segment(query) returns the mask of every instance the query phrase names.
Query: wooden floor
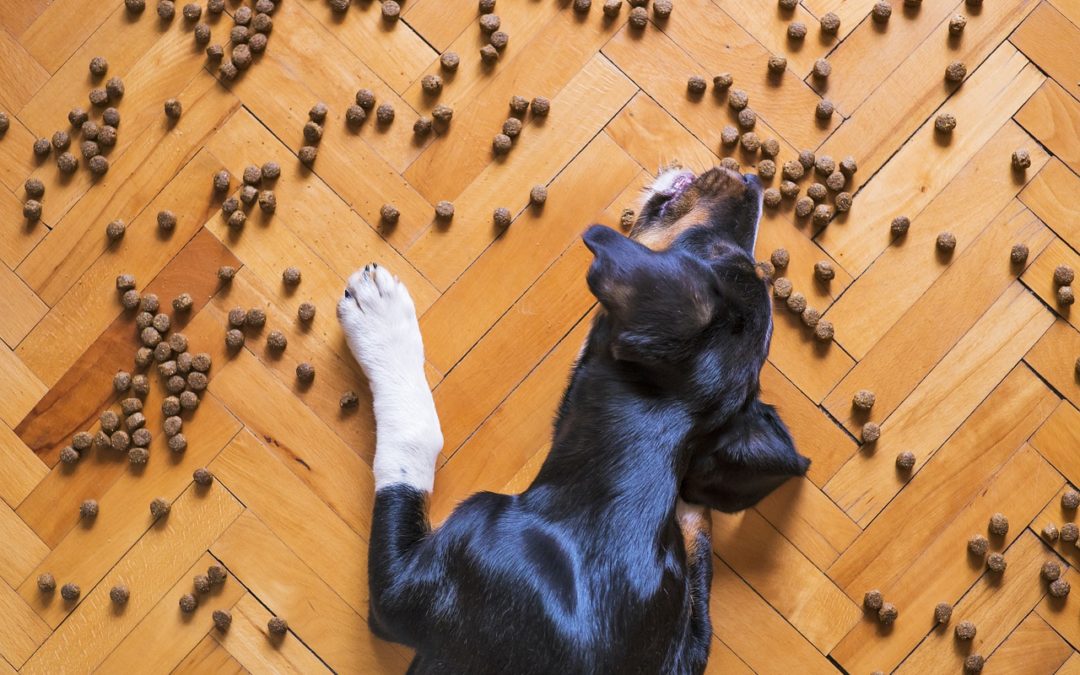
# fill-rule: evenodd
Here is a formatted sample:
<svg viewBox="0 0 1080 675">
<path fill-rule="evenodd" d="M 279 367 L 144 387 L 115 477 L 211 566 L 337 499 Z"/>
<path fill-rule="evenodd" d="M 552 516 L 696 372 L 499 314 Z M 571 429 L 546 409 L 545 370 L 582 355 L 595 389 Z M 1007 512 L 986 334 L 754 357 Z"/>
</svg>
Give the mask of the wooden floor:
<svg viewBox="0 0 1080 675">
<path fill-rule="evenodd" d="M 766 399 L 778 404 L 812 469 L 752 511 L 715 518 L 712 672 L 959 672 L 968 652 L 988 656 L 987 673 L 1080 672 L 1080 599 L 1053 600 L 1038 573 L 1045 560 L 1080 563 L 1080 549 L 1040 537 L 1045 524 L 1073 521 L 1058 497 L 1080 481 L 1080 315 L 1057 304 L 1052 270 L 1061 263 L 1080 269 L 1080 4 L 1072 0 L 928 1 L 913 9 L 896 0 L 887 25 L 870 20 L 871 0 L 806 0 L 787 13 L 770 0 L 676 0 L 673 14 L 638 31 L 628 25 L 630 7 L 605 20 L 600 0 L 583 16 L 562 0 L 497 0 L 508 45 L 494 67 L 482 66 L 476 0 L 406 0 L 398 23 L 383 23 L 378 2 L 358 0 L 341 16 L 323 0 L 281 0 L 267 50 L 235 81 L 221 83 L 183 18 L 160 23 L 151 0 L 143 15 L 128 15 L 121 0 L 0 0 L 0 105 L 11 125 L 0 141 L 0 642 L 0 672 L 405 671 L 408 651 L 373 639 L 366 624 L 366 540 L 371 517 L 373 428 L 368 390 L 333 317 L 336 300 L 350 271 L 374 259 L 406 279 L 421 316 L 431 382 L 446 438 L 432 506 L 436 522 L 476 489 L 520 490 L 545 458 L 553 412 L 595 306 L 583 280 L 590 258 L 578 235 L 592 221 L 615 225 L 659 166 L 673 159 L 702 170 L 729 154 L 719 135 L 736 118 L 720 96 L 687 97 L 687 77 L 730 72 L 758 114 L 756 134 L 779 141 L 778 167 L 805 149 L 859 164 L 847 186 L 855 205 L 823 228 L 795 216 L 792 199 L 764 215 L 757 256 L 785 247 L 792 261 L 783 273 L 835 327 L 835 343 L 823 345 L 779 302 L 771 354 L 762 376 Z M 168 312 L 194 351 L 213 356 L 209 387 L 195 413 L 185 413 L 186 453 L 170 453 L 162 430 L 163 386 L 153 371 L 145 412 L 153 436 L 149 464 L 133 469 L 123 453 L 93 448 L 71 467 L 57 459 L 76 431 L 98 432 L 100 412 L 120 409 L 111 384 L 116 370 L 131 370 L 137 333 L 113 286 L 118 273 L 133 273 L 142 293 L 193 296 L 190 313 Z M 99 54 L 127 85 L 109 174 L 95 180 L 83 166 L 68 178 L 30 152 L 33 140 L 68 127 L 67 110 L 89 106 L 89 60 Z M 252 212 L 243 233 L 229 231 L 210 181 L 216 171 L 279 161 L 275 215 Z M 552 99 L 548 118 L 529 117 L 507 157 L 490 153 L 512 95 Z M 965 550 L 995 511 L 1008 515 L 1010 530 L 990 543 L 1009 563 L 999 578 Z M 348 128 L 344 113 L 361 86 L 397 110 L 392 125 Z M 264 308 L 268 322 L 235 354 L 223 344 L 230 308 Z M 312 171 L 297 161 L 308 109 L 321 100 L 330 110 Z M 220 562 L 231 575 L 186 616 L 177 607 L 196 575 Z M 416 141 L 411 126 L 439 101 L 455 109 L 448 131 Z M 458 51 L 462 65 L 434 99 L 420 88 L 444 51 Z M 939 601 L 979 628 L 971 644 L 932 624 Z M 876 587 L 900 610 L 889 629 L 861 609 L 863 593 Z M 23 221 L 24 180 L 33 175 L 46 185 L 41 222 Z M 37 578 L 46 571 L 83 589 L 78 603 L 38 591 Z M 869 418 L 852 414 L 852 394 L 864 387 L 877 393 Z M 882 425 L 880 441 L 860 447 L 860 427 L 868 418 Z M 290 634 L 271 641 L 265 624 L 273 614 L 288 619 Z M 124 239 L 109 246 L 104 226 L 117 217 L 129 225 Z M 936 253 L 934 239 L 947 229 L 959 242 L 951 257 Z M 156 496 L 172 502 L 171 514 L 155 524 L 147 507 Z M 171 235 L 157 232 L 156 213 L 169 208 L 179 219 Z M 836 37 L 821 34 L 818 19 L 831 10 L 842 20 Z M 509 207 L 515 222 L 503 233 L 491 225 L 495 207 Z M 439 199 L 456 203 L 451 225 L 432 221 Z M 192 484 L 192 470 L 205 465 L 218 479 L 206 490 Z M 934 120 L 943 111 L 958 119 L 951 137 L 935 133 Z M 903 214 L 912 220 L 907 237 L 892 241 L 889 222 Z M 954 60 L 968 66 L 963 84 L 945 82 L 944 70 Z M 298 385 L 294 368 L 306 360 L 317 369 L 313 385 Z M 830 283 L 814 281 L 813 264 L 825 259 L 837 270 Z M 176 97 L 185 111 L 174 125 L 161 113 L 164 100 Z M 224 634 L 211 625 L 214 609 L 231 609 L 232 627 Z M 108 592 L 120 583 L 131 589 L 127 606 L 114 610 Z M 210 16 L 214 41 L 225 41 L 233 20 Z M 101 505 L 96 520 L 80 522 L 79 504 L 90 497 Z M 318 314 L 308 327 L 295 318 L 301 302 L 314 301 Z M 283 354 L 264 346 L 270 329 L 289 337 Z M 290 265 L 302 269 L 301 285 L 286 289 L 280 275 Z M 948 22 L 957 12 L 968 17 L 963 36 L 949 38 Z M 833 66 L 826 85 L 809 74 L 821 56 Z M 544 209 L 528 207 L 531 186 L 550 190 Z M 836 104 L 828 123 L 814 119 L 822 95 Z M 401 210 L 396 227 L 379 224 L 385 202 Z M 1027 148 L 1031 168 L 1013 171 L 1009 155 Z M 792 20 L 810 28 L 801 44 L 785 37 Z M 788 57 L 781 77 L 766 73 L 772 53 Z M 1008 262 L 1016 242 L 1031 250 L 1025 266 Z M 901 451 L 916 455 L 910 474 L 894 468 Z M 347 389 L 361 395 L 356 409 L 338 407 Z M 230 285 L 216 279 L 222 264 L 239 270 Z M 740 151 L 734 156 L 749 172 L 759 159 Z"/>
</svg>

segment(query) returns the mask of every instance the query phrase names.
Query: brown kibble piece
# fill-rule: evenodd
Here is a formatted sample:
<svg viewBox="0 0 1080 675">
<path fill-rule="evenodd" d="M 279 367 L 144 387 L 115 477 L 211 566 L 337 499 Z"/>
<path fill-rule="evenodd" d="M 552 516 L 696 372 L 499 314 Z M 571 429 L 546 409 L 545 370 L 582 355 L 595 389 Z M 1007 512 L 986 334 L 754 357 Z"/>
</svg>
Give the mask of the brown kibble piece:
<svg viewBox="0 0 1080 675">
<path fill-rule="evenodd" d="M 878 619 L 880 623 L 887 625 L 891 624 L 898 618 L 898 611 L 895 605 L 886 601 L 878 611 Z"/>
<path fill-rule="evenodd" d="M 350 390 L 343 393 L 339 401 L 339 408 L 346 409 L 357 407 L 359 402 L 358 394 Z"/>
<path fill-rule="evenodd" d="M 787 59 L 780 55 L 771 55 L 767 62 L 767 68 L 769 72 L 774 75 L 781 75 L 786 71 L 787 65 Z"/>
<path fill-rule="evenodd" d="M 730 125 L 726 125 L 721 131 L 721 143 L 724 145 L 732 145 L 738 142 L 740 135 L 738 129 Z"/>
<path fill-rule="evenodd" d="M 266 340 L 267 347 L 275 351 L 283 351 L 287 346 L 287 338 L 281 331 L 273 330 L 268 333 Z"/>
<path fill-rule="evenodd" d="M 876 396 L 872 391 L 865 389 L 859 389 L 853 396 L 852 402 L 854 407 L 860 410 L 869 411 L 873 406 L 876 400 Z"/>
<path fill-rule="evenodd" d="M 228 574 L 226 570 L 222 565 L 215 565 L 208 566 L 207 575 L 212 585 L 219 585 L 224 583 L 228 577 Z"/>
<path fill-rule="evenodd" d="M 442 221 L 447 221 L 453 218 L 454 212 L 454 205 L 450 202 L 446 200 L 440 200 L 435 206 L 435 214 L 436 218 Z"/>
<path fill-rule="evenodd" d="M 968 551 L 972 554 L 979 557 L 985 556 L 989 548 L 989 540 L 984 536 L 980 534 L 976 534 L 969 539 L 967 545 Z"/>
<path fill-rule="evenodd" d="M 153 499 L 150 505 L 150 511 L 153 518 L 158 519 L 168 514 L 171 509 L 171 505 L 169 501 L 161 497 Z"/>
<path fill-rule="evenodd" d="M 111 434 L 110 439 L 110 444 L 113 450 L 120 452 L 127 451 L 131 445 L 131 440 L 129 434 L 125 431 L 119 430 Z"/>
<path fill-rule="evenodd" d="M 80 587 L 74 583 L 66 583 L 61 588 L 60 594 L 64 600 L 70 602 L 77 600 L 81 593 Z"/>
<path fill-rule="evenodd" d="M 1013 264 L 1020 265 L 1025 263 L 1029 254 L 1029 249 L 1024 243 L 1017 243 L 1012 248 L 1010 254 L 1010 259 Z"/>
<path fill-rule="evenodd" d="M 285 285 L 290 286 L 295 286 L 300 283 L 302 276 L 301 272 L 297 267 L 291 266 L 285 269 L 282 273 L 282 280 Z"/>
<path fill-rule="evenodd" d="M 317 157 L 317 148 L 313 146 L 304 146 L 299 149 L 298 156 L 299 160 L 306 166 L 311 166 L 315 161 Z"/>
<path fill-rule="evenodd" d="M 961 621 L 954 629 L 956 637 L 960 640 L 965 641 L 971 640 L 976 636 L 977 630 L 975 624 L 970 621 Z"/>
<path fill-rule="evenodd" d="M 74 464 L 80 459 L 80 455 L 74 448 L 67 446 L 61 450 L 59 457 L 62 463 L 67 464 Z"/>
<path fill-rule="evenodd" d="M 776 208 L 780 205 L 782 198 L 779 189 L 775 188 L 767 188 L 763 194 L 763 202 L 766 207 L 771 208 Z"/>
<path fill-rule="evenodd" d="M 947 66 L 945 73 L 945 80 L 951 82 L 960 82 L 966 77 L 967 71 L 966 67 L 962 62 L 954 61 Z"/>
<path fill-rule="evenodd" d="M 195 611 L 198 605 L 198 601 L 193 594 L 188 593 L 181 596 L 179 600 L 179 607 L 182 612 L 186 613 L 190 613 Z"/>
<path fill-rule="evenodd" d="M 884 23 L 888 21 L 891 16 L 892 10 L 891 3 L 884 0 L 875 3 L 871 13 L 873 20 L 879 23 Z"/>
<path fill-rule="evenodd" d="M 1070 266 L 1063 264 L 1056 267 L 1053 274 L 1053 280 L 1055 285 L 1060 286 L 1064 286 L 1071 285 L 1075 278 L 1075 272 Z"/>
<path fill-rule="evenodd" d="M 861 432 L 861 438 L 864 443 L 872 443 L 877 441 L 880 437 L 881 430 L 878 424 L 872 422 L 868 422 L 863 425 Z"/>
<path fill-rule="evenodd" d="M 147 463 L 149 456 L 149 451 L 144 447 L 140 447 L 136 446 L 131 448 L 128 452 L 128 457 L 130 465 L 139 466 L 144 465 Z"/>
<path fill-rule="evenodd" d="M 1031 163 L 1030 154 L 1026 149 L 1022 148 L 1013 151 L 1011 158 L 1011 163 L 1013 168 L 1019 171 L 1023 171 L 1030 167 Z"/>
<path fill-rule="evenodd" d="M 1057 541 L 1059 537 L 1059 532 L 1056 526 L 1052 523 L 1048 523 L 1042 530 L 1042 534 L 1045 539 L 1051 542 Z"/>
<path fill-rule="evenodd" d="M 773 295 L 779 299 L 787 299 L 791 294 L 793 290 L 793 286 L 791 281 L 783 276 L 775 279 L 773 286 Z"/>
<path fill-rule="evenodd" d="M 1058 303 L 1063 306 L 1071 306 L 1075 300 L 1073 289 L 1069 286 L 1062 286 L 1057 289 L 1056 295 Z"/>
<path fill-rule="evenodd" d="M 778 248 L 771 253 L 770 260 L 776 268 L 786 268 L 790 261 L 790 253 L 784 248 Z"/>
<path fill-rule="evenodd" d="M 979 673 L 983 670 L 985 663 L 985 659 L 982 655 L 975 653 L 969 655 L 965 658 L 964 665 L 964 672 L 971 674 Z"/>
<path fill-rule="evenodd" d="M 956 14 L 950 19 L 949 26 L 949 33 L 954 36 L 962 34 L 966 26 L 967 22 L 966 18 L 961 14 Z"/>
<path fill-rule="evenodd" d="M 995 552 L 990 554 L 987 558 L 986 563 L 987 568 L 992 572 L 999 574 L 1003 573 L 1007 567 L 1007 563 L 1003 555 Z"/>
<path fill-rule="evenodd" d="M 198 468 L 193 473 L 193 479 L 195 483 L 201 486 L 207 486 L 211 484 L 213 480 L 213 475 L 207 468 Z"/>
<path fill-rule="evenodd" d="M 804 23 L 796 21 L 789 24 L 787 28 L 787 37 L 793 40 L 803 40 L 807 33 L 807 28 Z"/>
<path fill-rule="evenodd" d="M 546 201 L 548 194 L 547 186 L 541 185 L 535 185 L 530 191 L 530 202 L 536 206 L 543 205 Z"/>
<path fill-rule="evenodd" d="M 703 94 L 707 88 L 707 84 L 704 78 L 699 75 L 693 75 L 688 78 L 687 85 L 687 91 L 693 96 L 699 96 Z"/>
<path fill-rule="evenodd" d="M 827 99 L 823 99 L 816 104 L 815 115 L 819 120 L 829 120 L 832 116 L 835 109 L 833 103 Z"/>
<path fill-rule="evenodd" d="M 782 176 L 786 179 L 792 181 L 800 180 L 805 172 L 804 166 L 798 161 L 792 160 L 783 164 L 782 171 Z"/>
<path fill-rule="evenodd" d="M 149 446 L 152 440 L 152 435 L 150 431 L 144 427 L 136 430 L 131 435 L 132 445 L 139 448 L 145 448 Z"/>
<path fill-rule="evenodd" d="M 636 217 L 635 210 L 628 208 L 624 208 L 620 215 L 620 227 L 625 231 L 629 230 L 634 224 Z"/>
<path fill-rule="evenodd" d="M 936 242 L 936 246 L 938 250 L 944 253 L 951 253 L 955 248 L 957 243 L 955 235 L 950 232 L 942 232 L 937 237 Z"/>
<path fill-rule="evenodd" d="M 905 451 L 898 454 L 895 461 L 897 468 L 904 471 L 910 470 L 916 464 L 916 457 L 911 451 Z"/>
<path fill-rule="evenodd" d="M 226 632 L 230 627 L 232 619 L 231 613 L 226 610 L 219 609 L 214 611 L 212 616 L 215 627 L 221 632 Z"/>
<path fill-rule="evenodd" d="M 839 30 L 841 23 L 839 16 L 833 12 L 828 12 L 821 17 L 820 24 L 822 32 L 828 35 L 835 35 Z"/>
<path fill-rule="evenodd" d="M 315 316 L 316 312 L 316 306 L 310 302 L 303 302 L 298 309 L 298 317 L 302 322 L 307 323 L 311 322 Z"/>
<path fill-rule="evenodd" d="M 71 152 L 64 152 L 57 156 L 56 164 L 58 168 L 62 173 L 69 174 L 74 173 L 78 166 L 79 161 Z"/>
<path fill-rule="evenodd" d="M 98 502 L 93 499 L 87 499 L 82 502 L 79 510 L 81 519 L 90 519 L 95 518 L 98 514 L 99 509 Z"/>
<path fill-rule="evenodd" d="M 1059 578 L 1050 583 L 1048 587 L 1049 596 L 1056 598 L 1063 598 L 1067 596 L 1071 589 L 1071 585 L 1069 581 L 1063 578 Z"/>
<path fill-rule="evenodd" d="M 989 521 L 988 530 L 992 536 L 1005 536 L 1008 531 L 1009 525 L 1007 517 L 1001 513 L 994 513 Z"/>
<path fill-rule="evenodd" d="M 950 134 L 955 129 L 957 122 L 955 116 L 950 113 L 940 113 L 935 120 L 935 131 L 945 134 Z"/>
<path fill-rule="evenodd" d="M 948 624 L 951 619 L 953 611 L 952 605 L 946 602 L 942 602 L 935 605 L 934 615 L 935 623 L 943 625 Z"/>
<path fill-rule="evenodd" d="M 1043 563 L 1040 572 L 1042 578 L 1049 582 L 1059 579 L 1061 575 L 1061 566 L 1056 561 L 1048 560 Z"/>
<path fill-rule="evenodd" d="M 728 94 L 728 104 L 731 109 L 738 111 L 747 107 L 749 99 L 748 94 L 742 90 L 730 90 Z"/>
<path fill-rule="evenodd" d="M 823 203 L 814 207 L 812 218 L 812 222 L 819 227 L 823 227 L 829 224 L 834 214 L 833 206 Z"/>
<path fill-rule="evenodd" d="M 826 261 L 820 261 L 814 264 L 814 274 L 816 279 L 823 282 L 830 282 L 835 276 L 835 272 L 830 262 Z"/>
<path fill-rule="evenodd" d="M 295 369 L 296 376 L 298 381 L 304 384 L 312 382 L 315 376 L 315 370 L 313 365 L 307 362 L 301 362 Z"/>
<path fill-rule="evenodd" d="M 737 120 L 740 128 L 748 130 L 752 129 L 756 126 L 757 115 L 753 110 L 748 107 L 740 111 L 737 116 Z M 758 145 L 760 146 L 760 141 Z"/>
<path fill-rule="evenodd" d="M 168 446 L 170 450 L 176 453 L 184 452 L 187 447 L 187 443 L 186 438 L 183 433 L 178 433 L 168 438 Z"/>
<path fill-rule="evenodd" d="M 797 291 L 790 294 L 786 302 L 788 309 L 797 314 L 801 314 L 807 307 L 807 301 L 804 295 L 800 292 Z"/>
<path fill-rule="evenodd" d="M 864 595 L 863 604 L 866 609 L 871 611 L 876 612 L 882 608 L 884 603 L 881 591 L 875 589 L 866 592 Z"/>
<path fill-rule="evenodd" d="M 43 593 L 51 593 L 55 591 L 56 585 L 55 579 L 51 573 L 46 572 L 41 574 L 37 579 L 37 588 Z"/>
</svg>

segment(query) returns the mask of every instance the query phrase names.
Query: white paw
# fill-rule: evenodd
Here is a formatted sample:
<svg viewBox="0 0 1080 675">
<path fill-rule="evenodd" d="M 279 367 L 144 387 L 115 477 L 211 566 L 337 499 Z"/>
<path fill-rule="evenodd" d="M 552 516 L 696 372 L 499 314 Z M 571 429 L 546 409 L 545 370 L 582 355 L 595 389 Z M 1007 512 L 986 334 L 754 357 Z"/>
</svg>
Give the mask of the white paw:
<svg viewBox="0 0 1080 675">
<path fill-rule="evenodd" d="M 351 275 L 344 294 L 339 303 L 337 312 L 351 350 L 374 388 L 386 377 L 392 378 L 407 369 L 423 368 L 423 347 L 413 302 L 405 286 L 385 268 L 372 263 Z"/>
<path fill-rule="evenodd" d="M 430 493 L 433 486 L 435 462 L 443 441 L 432 397 L 424 372 L 423 347 L 414 305 L 405 286 L 386 269 L 371 263 L 351 276 L 337 311 L 351 351 L 365 372 L 372 390 L 376 427 L 376 451 L 374 466 L 376 489 L 392 484 L 405 483 Z"/>
</svg>

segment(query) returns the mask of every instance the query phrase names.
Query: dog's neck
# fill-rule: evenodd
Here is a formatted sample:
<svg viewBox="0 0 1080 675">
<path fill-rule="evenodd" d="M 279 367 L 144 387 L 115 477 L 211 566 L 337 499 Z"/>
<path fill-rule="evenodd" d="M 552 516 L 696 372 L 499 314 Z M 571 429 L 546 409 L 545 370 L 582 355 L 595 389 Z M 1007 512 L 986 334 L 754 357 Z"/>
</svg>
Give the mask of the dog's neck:
<svg viewBox="0 0 1080 675">
<path fill-rule="evenodd" d="M 625 364 L 617 364 L 604 345 L 607 327 L 602 319 L 594 326 L 564 395 L 554 431 L 552 448 L 529 492 L 554 496 L 550 501 L 556 517 L 580 518 L 628 532 L 637 529 L 644 537 L 671 522 L 686 457 L 686 439 L 692 428 L 692 417 L 676 400 L 655 393 Z"/>
</svg>

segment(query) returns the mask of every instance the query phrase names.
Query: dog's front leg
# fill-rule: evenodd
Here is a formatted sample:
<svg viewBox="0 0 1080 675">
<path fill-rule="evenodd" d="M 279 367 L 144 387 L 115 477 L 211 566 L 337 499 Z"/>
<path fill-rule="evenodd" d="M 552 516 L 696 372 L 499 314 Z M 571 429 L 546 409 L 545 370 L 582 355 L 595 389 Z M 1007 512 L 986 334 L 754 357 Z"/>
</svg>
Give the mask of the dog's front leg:
<svg viewBox="0 0 1080 675">
<path fill-rule="evenodd" d="M 413 302 L 405 286 L 384 267 L 371 264 L 351 275 L 344 297 L 339 301 L 338 316 L 353 354 L 364 370 L 372 391 L 376 430 L 376 451 L 374 469 L 376 490 L 395 484 L 404 484 L 429 494 L 433 487 L 436 458 L 442 447 L 443 439 L 433 400 L 425 377 L 423 346 Z"/>
</svg>

